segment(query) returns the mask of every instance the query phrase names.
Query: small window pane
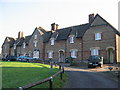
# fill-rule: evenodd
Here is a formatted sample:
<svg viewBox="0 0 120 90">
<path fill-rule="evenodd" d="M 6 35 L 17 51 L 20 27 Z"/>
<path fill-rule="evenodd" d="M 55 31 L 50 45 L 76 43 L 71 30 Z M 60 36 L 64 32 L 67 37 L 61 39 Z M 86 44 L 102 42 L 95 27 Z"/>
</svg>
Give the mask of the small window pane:
<svg viewBox="0 0 120 90">
<path fill-rule="evenodd" d="M 53 52 L 51 51 L 49 52 L 48 53 L 48 58 L 52 58 Z"/>
<path fill-rule="evenodd" d="M 101 33 L 95 33 L 95 40 L 101 40 Z"/>
<path fill-rule="evenodd" d="M 74 43 L 74 37 L 70 37 L 70 43 Z"/>
<path fill-rule="evenodd" d="M 37 39 L 37 35 L 36 36 L 35 34 L 34 39 Z"/>
<path fill-rule="evenodd" d="M 54 45 L 54 39 L 51 40 L 51 45 Z"/>
<path fill-rule="evenodd" d="M 91 50 L 91 55 L 98 55 L 98 53 L 99 53 L 97 48 Z"/>
<path fill-rule="evenodd" d="M 76 55 L 76 51 L 74 50 L 72 51 L 71 52 L 71 56 L 72 58 L 76 58 L 77 56 Z"/>
</svg>

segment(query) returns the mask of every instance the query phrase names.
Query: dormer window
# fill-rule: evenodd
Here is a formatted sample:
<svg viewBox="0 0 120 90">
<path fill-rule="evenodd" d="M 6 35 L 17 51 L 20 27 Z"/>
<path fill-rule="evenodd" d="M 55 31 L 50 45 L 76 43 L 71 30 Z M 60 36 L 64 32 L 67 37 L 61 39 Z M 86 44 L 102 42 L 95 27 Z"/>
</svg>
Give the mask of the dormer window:
<svg viewBox="0 0 120 90">
<path fill-rule="evenodd" d="M 74 43 L 74 36 L 70 36 L 70 43 Z"/>
<path fill-rule="evenodd" d="M 35 34 L 34 39 L 37 39 L 37 35 L 36 36 Z"/>
<path fill-rule="evenodd" d="M 26 43 L 23 43 L 23 48 L 27 47 L 26 46 Z"/>
<path fill-rule="evenodd" d="M 55 45 L 54 44 L 55 41 L 53 37 L 51 40 L 51 45 Z"/>
<path fill-rule="evenodd" d="M 101 33 L 95 33 L 95 40 L 101 40 Z"/>
</svg>

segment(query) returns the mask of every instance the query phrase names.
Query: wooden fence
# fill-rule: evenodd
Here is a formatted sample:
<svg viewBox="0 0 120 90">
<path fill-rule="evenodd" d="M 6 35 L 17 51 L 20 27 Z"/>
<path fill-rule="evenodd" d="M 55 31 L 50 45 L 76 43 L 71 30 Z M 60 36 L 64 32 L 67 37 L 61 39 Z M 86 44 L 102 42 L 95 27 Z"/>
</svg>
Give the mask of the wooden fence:
<svg viewBox="0 0 120 90">
<path fill-rule="evenodd" d="M 19 90 L 23 90 L 28 89 L 33 87 L 44 83 L 49 81 L 49 86 L 50 90 L 52 90 L 52 84 L 53 78 L 59 74 L 60 74 L 60 78 L 62 81 L 62 75 L 64 72 L 64 67 L 60 67 L 62 66 L 60 64 L 59 67 L 60 71 L 59 71 L 55 74 L 43 80 L 38 81 L 24 86 L 20 87 L 19 86 Z"/>
</svg>

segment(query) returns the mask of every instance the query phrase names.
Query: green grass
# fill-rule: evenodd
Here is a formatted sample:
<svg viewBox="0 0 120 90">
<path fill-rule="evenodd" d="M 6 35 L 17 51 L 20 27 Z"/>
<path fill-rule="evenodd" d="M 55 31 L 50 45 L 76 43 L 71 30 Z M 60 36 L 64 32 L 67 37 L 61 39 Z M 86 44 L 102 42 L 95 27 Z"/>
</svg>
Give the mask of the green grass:
<svg viewBox="0 0 120 90">
<path fill-rule="evenodd" d="M 2 87 L 5 88 L 18 88 L 18 87 L 26 85 L 37 81 L 42 80 L 46 78 L 51 76 L 50 71 L 50 65 L 47 65 L 38 63 L 34 63 L 18 62 L 2 62 L 2 64 L 0 64 L 1 65 L 0 67 L 2 67 Z M 67 75 L 68 74 L 64 73 L 63 77 L 63 81 L 62 79 L 61 81 L 59 75 L 54 78 L 53 81 L 53 88 L 59 88 L 63 87 L 65 82 L 67 79 Z M 45 83 L 34 87 L 35 88 L 49 88 L 49 83 Z M 54 74 L 59 71 L 59 69 L 55 67 L 53 67 L 53 74 Z"/>
</svg>

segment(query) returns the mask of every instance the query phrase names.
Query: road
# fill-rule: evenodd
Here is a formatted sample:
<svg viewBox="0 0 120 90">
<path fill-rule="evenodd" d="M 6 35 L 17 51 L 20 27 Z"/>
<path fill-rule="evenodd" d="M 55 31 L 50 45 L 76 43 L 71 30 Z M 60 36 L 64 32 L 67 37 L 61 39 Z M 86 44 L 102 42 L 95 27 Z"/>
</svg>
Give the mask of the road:
<svg viewBox="0 0 120 90">
<path fill-rule="evenodd" d="M 104 74 L 102 74 L 99 72 L 90 71 L 87 69 L 79 69 L 71 68 L 67 68 L 64 70 L 68 73 L 69 79 L 67 83 L 64 88 L 118 88 L 118 82 L 110 78 Z"/>
</svg>

